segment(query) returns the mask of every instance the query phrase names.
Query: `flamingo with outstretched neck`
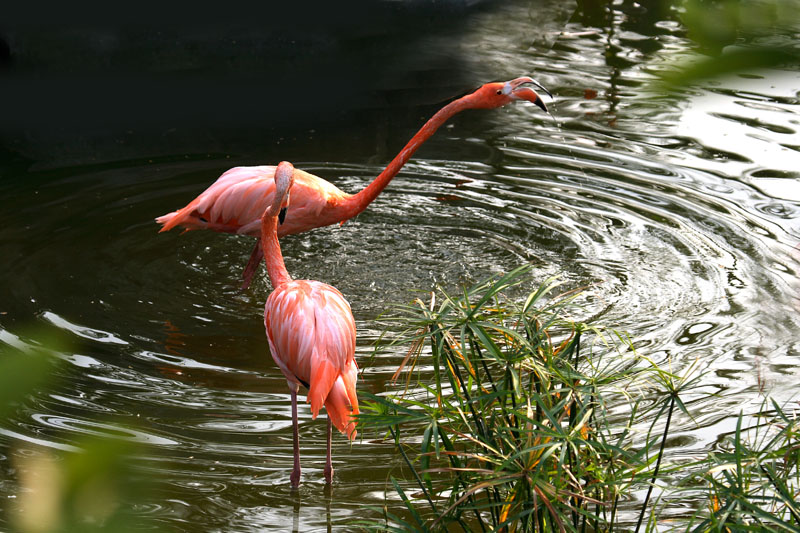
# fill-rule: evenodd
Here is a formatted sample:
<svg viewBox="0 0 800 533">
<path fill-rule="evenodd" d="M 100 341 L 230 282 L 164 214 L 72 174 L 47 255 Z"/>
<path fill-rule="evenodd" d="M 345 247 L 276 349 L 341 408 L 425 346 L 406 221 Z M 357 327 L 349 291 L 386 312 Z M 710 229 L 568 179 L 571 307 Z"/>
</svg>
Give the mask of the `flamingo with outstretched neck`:
<svg viewBox="0 0 800 533">
<path fill-rule="evenodd" d="M 278 236 L 300 233 L 315 228 L 343 222 L 361 213 L 381 192 L 420 146 L 448 119 L 465 109 L 494 109 L 517 100 L 525 100 L 533 103 L 548 113 L 546 105 L 538 94 L 528 85 L 533 85 L 551 96 L 546 89 L 530 77 L 521 77 L 505 82 L 486 83 L 472 93 L 450 102 L 429 119 L 387 166 L 367 187 L 355 194 L 345 193 L 329 182 L 299 169 L 295 169 L 291 211 L 278 229 Z M 259 236 L 261 232 L 261 217 L 266 207 L 272 204 L 275 196 L 275 166 L 234 167 L 220 176 L 218 180 L 183 208 L 156 218 L 163 232 L 179 226 L 187 230 L 206 229 L 221 232 Z M 242 288 L 247 288 L 260 262 L 262 255 L 261 244 L 257 243 L 244 272 Z"/>
<path fill-rule="evenodd" d="M 291 393 L 293 428 L 294 465 L 290 479 L 292 487 L 297 487 L 300 479 L 299 438 L 297 411 L 297 394 L 301 384 L 308 389 L 307 400 L 311 407 L 312 417 L 316 418 L 323 404 L 328 414 L 326 463 L 324 471 L 326 483 L 332 482 L 331 440 L 332 424 L 352 440 L 356 435 L 354 415 L 359 413 L 356 391 L 357 366 L 355 360 L 356 331 L 354 318 L 349 304 L 336 288 L 318 281 L 292 279 L 285 266 L 278 239 L 278 220 L 288 220 L 295 201 L 293 184 L 302 174 L 287 162 L 281 162 L 274 171 L 275 192 L 271 206 L 265 211 L 261 221 L 261 243 L 267 270 L 273 289 L 265 304 L 264 319 L 271 355 L 285 376 Z"/>
</svg>

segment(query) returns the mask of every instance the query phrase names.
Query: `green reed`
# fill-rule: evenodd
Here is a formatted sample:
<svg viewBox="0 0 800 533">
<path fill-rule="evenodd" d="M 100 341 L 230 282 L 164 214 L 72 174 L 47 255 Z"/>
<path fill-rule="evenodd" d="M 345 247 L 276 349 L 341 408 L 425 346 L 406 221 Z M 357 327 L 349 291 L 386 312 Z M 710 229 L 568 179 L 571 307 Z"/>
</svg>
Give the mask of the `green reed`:
<svg viewBox="0 0 800 533">
<path fill-rule="evenodd" d="M 755 417 L 738 416 L 736 431 L 723 437 L 716 450 L 712 451 L 697 472 L 685 479 L 680 489 L 694 492 L 699 487 L 704 487 L 708 506 L 699 510 L 687 529 L 694 532 L 719 531 L 761 531 L 800 532 L 800 445 L 800 420 L 795 413 L 790 415 L 774 401 L 766 401 Z M 745 420 L 758 420 L 755 424 L 745 428 Z"/>
<path fill-rule="evenodd" d="M 389 483 L 400 499 L 406 512 L 378 509 L 382 520 L 360 522 L 361 527 L 381 531 L 558 531 L 587 532 L 625 530 L 654 529 L 662 500 L 651 502 L 652 489 L 683 490 L 665 484 L 678 470 L 677 466 L 661 465 L 672 419 L 678 411 L 689 414 L 681 398 L 699 379 L 696 365 L 691 365 L 678 375 L 637 354 L 627 336 L 569 320 L 569 313 L 576 311 L 575 293 L 555 294 L 560 284 L 550 279 L 524 298 L 523 284 L 531 282 L 525 267 L 488 280 L 455 296 L 440 290 L 430 297 L 399 308 L 392 320 L 400 323 L 402 332 L 387 345 L 407 347 L 407 354 L 394 377 L 405 381 L 383 395 L 364 394 L 361 429 L 380 431 L 393 440 L 403 459 L 403 479 L 390 478 Z M 718 507 L 710 514 L 701 512 L 688 524 L 697 531 L 725 531 L 719 509 L 733 505 L 724 489 L 729 470 L 708 468 L 704 482 L 710 483 Z M 796 521 L 796 508 L 787 503 L 797 496 L 797 448 L 783 446 L 769 453 L 794 453 L 794 484 L 787 482 L 787 470 L 765 462 L 762 476 L 772 476 L 774 494 L 783 498 L 787 516 Z M 690 479 L 712 462 L 728 460 L 728 456 L 716 455 L 693 464 Z M 647 493 L 643 501 L 631 504 L 633 492 Z M 665 425 L 656 435 L 655 425 Z M 743 449 L 731 453 L 746 455 Z"/>
<path fill-rule="evenodd" d="M 636 483 L 646 483 L 652 441 L 634 448 L 630 429 L 638 414 L 638 403 L 628 392 L 647 370 L 626 338 L 566 320 L 566 312 L 574 307 L 573 294 L 552 296 L 559 283 L 549 280 L 520 303 L 504 296 L 526 280 L 524 267 L 501 277 L 487 280 L 455 297 L 441 291 L 426 304 L 421 300 L 402 308 L 397 319 L 408 328 L 395 342 L 411 346 L 404 364 L 407 382 L 403 390 L 386 396 L 366 395 L 362 425 L 387 430 L 406 459 L 407 466 L 420 491 L 420 497 L 409 496 L 398 481 L 391 479 L 409 514 L 404 518 L 385 511 L 385 522 L 372 526 L 391 530 L 536 531 L 599 531 L 614 523 L 620 497 Z M 631 401 L 633 408 L 628 417 L 611 416 L 609 401 Z M 604 343 L 602 351 L 592 349 L 598 339 Z"/>
</svg>

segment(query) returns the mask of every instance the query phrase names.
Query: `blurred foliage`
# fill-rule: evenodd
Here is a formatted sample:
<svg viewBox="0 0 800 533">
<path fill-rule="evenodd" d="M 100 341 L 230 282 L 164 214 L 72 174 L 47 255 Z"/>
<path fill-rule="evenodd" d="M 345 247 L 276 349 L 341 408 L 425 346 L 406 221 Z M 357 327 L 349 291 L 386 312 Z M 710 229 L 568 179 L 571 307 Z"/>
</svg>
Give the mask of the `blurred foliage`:
<svg viewBox="0 0 800 533">
<path fill-rule="evenodd" d="M 675 69 L 663 75 L 663 81 L 671 85 L 686 85 L 700 79 L 738 73 L 760 68 L 776 67 L 800 64 L 800 45 L 797 40 L 800 35 L 800 0 L 685 0 L 677 5 L 681 13 L 681 19 L 687 30 L 689 38 L 697 44 L 697 56 L 688 60 L 682 60 Z"/>
<path fill-rule="evenodd" d="M 74 434 L 67 439 L 74 444 L 61 444 L 63 450 L 55 450 L 24 441 L 11 440 L 6 454 L 12 461 L 11 475 L 16 479 L 17 493 L 13 499 L 9 499 L 4 520 L 14 533 L 41 533 L 80 532 L 117 533 L 142 530 L 142 521 L 133 511 L 148 495 L 148 483 L 133 470 L 130 458 L 138 449 L 137 443 L 118 437 L 85 437 L 74 443 Z M 55 389 L 69 370 L 62 357 L 64 343 L 44 337 L 44 341 L 31 341 L 25 346 L 21 341 L 18 348 L 0 343 L 0 426 L 14 426 L 15 418 L 32 396 Z M 43 339 L 34 332 L 28 339 Z M 148 527 L 149 532 L 158 530 Z"/>
<path fill-rule="evenodd" d="M 32 345 L 23 350 L 15 349 L 7 345 L 0 344 L 0 420 L 4 420 L 13 410 L 18 403 L 28 395 L 37 390 L 52 384 L 55 379 L 56 374 L 55 370 L 60 361 L 51 355 L 57 349 L 59 343 L 53 339 L 48 339 L 38 347 Z"/>
<path fill-rule="evenodd" d="M 136 481 L 128 460 L 135 447 L 132 443 L 117 439 L 111 440 L 94 437 L 85 439 L 78 443 L 76 452 L 51 453 L 20 446 L 16 451 L 15 467 L 19 488 L 11 523 L 19 533 L 62 532 L 99 532 L 106 533 L 136 531 L 140 530 L 139 521 L 131 511 L 131 502 L 140 501 L 146 494 L 142 483 Z"/>
<path fill-rule="evenodd" d="M 788 36 L 797 32 L 800 21 L 800 2 L 796 0 L 688 0 L 683 4 L 684 10 L 682 18 L 691 38 L 705 51 L 716 54 L 721 53 L 726 46 L 747 42 L 776 46 L 782 44 L 796 45 L 798 43 L 762 42 L 763 39 L 783 35 Z"/>
</svg>

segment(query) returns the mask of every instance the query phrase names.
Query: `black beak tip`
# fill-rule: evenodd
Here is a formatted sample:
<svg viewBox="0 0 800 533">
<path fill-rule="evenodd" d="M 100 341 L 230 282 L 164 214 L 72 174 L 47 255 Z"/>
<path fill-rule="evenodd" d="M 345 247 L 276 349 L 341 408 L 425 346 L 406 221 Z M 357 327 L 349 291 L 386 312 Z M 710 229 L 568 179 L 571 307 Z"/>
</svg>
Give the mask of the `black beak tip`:
<svg viewBox="0 0 800 533">
<path fill-rule="evenodd" d="M 283 224 L 285 220 L 287 209 L 286 207 L 282 207 L 279 212 L 278 217 L 279 224 Z"/>
<path fill-rule="evenodd" d="M 539 97 L 537 97 L 537 98 L 534 102 L 534 104 L 541 108 L 544 112 L 550 114 L 550 113 L 545 104 L 543 100 Z"/>
</svg>

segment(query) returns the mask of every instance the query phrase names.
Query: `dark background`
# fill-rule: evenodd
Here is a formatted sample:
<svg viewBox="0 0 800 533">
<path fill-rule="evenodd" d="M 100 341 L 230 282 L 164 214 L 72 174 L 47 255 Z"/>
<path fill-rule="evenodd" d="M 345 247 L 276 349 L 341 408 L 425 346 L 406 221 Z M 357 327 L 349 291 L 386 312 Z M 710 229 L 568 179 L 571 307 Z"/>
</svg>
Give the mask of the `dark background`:
<svg viewBox="0 0 800 533">
<path fill-rule="evenodd" d="M 327 2 L 190 4 L 166 7 L 156 1 L 116 6 L 104 3 L 11 6 L 0 28 L 0 99 L 3 109 L 0 125 L 0 162 L 28 160 L 43 165 L 60 165 L 197 152 L 234 152 L 239 156 L 259 154 L 264 142 L 279 139 L 290 156 L 292 139 L 314 137 L 319 144 L 343 135 L 369 140 L 395 132 L 405 139 L 440 105 L 488 80 L 469 65 L 480 58 L 466 57 L 462 43 L 476 17 L 507 3 L 476 0 L 371 1 L 340 3 Z M 502 79 L 506 73 L 498 73 L 491 79 Z"/>
</svg>

